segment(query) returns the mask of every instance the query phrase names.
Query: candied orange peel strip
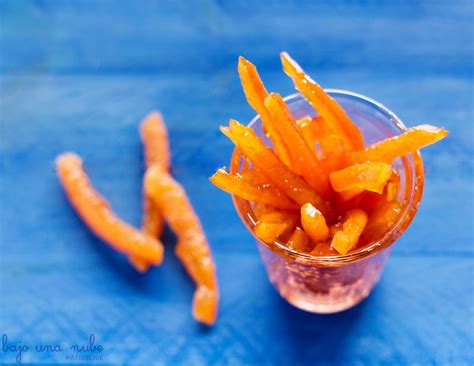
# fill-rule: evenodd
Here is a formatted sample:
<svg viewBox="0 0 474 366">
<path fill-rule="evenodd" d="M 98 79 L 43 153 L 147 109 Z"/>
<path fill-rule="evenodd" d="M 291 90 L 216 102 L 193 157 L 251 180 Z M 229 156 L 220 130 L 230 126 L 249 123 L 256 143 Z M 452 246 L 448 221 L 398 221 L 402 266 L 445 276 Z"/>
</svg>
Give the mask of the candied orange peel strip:
<svg viewBox="0 0 474 366">
<path fill-rule="evenodd" d="M 265 242 L 272 242 L 276 240 L 287 230 L 288 226 L 286 223 L 280 222 L 261 222 L 259 221 L 254 228 L 254 232 L 257 237 L 261 240 Z"/>
<path fill-rule="evenodd" d="M 300 133 L 305 141 L 317 157 L 322 167 L 327 173 L 335 169 L 328 170 L 335 164 L 329 165 L 327 161 L 327 157 L 331 157 L 332 159 L 329 163 L 335 162 L 335 157 L 338 153 L 338 151 L 334 144 L 335 139 L 331 134 L 325 121 L 319 116 L 311 117 L 307 116 L 296 120 Z"/>
<path fill-rule="evenodd" d="M 331 242 L 331 246 L 336 249 L 338 253 L 342 254 L 346 254 L 353 248 L 357 245 L 360 236 L 364 230 L 367 224 L 368 218 L 366 213 L 361 209 L 354 209 L 347 211 L 346 218 L 343 223 L 342 229 L 336 232 Z"/>
<path fill-rule="evenodd" d="M 162 212 L 163 216 L 177 236 L 178 240 L 175 250 L 176 254 L 189 274 L 195 282 L 197 287 L 193 299 L 193 316 L 199 321 L 209 325 L 213 325 L 217 317 L 218 299 L 218 289 L 215 266 L 208 243 L 200 222 L 182 186 L 177 182 L 164 170 L 158 165 L 152 165 L 145 174 L 145 190 Z"/>
<path fill-rule="evenodd" d="M 140 128 L 140 134 L 143 145 L 145 162 L 146 168 L 154 164 L 160 164 L 167 172 L 170 168 L 171 154 L 170 152 L 168 134 L 162 115 L 158 111 L 154 111 L 145 117 L 141 123 Z"/>
<path fill-rule="evenodd" d="M 257 221 L 265 214 L 266 214 L 277 211 L 275 209 L 267 205 L 256 202 L 253 206 L 252 209 L 253 214 Z"/>
<path fill-rule="evenodd" d="M 384 190 L 385 198 L 387 202 L 394 201 L 396 198 L 399 190 L 400 182 L 400 177 L 397 172 L 394 169 L 390 178 Z"/>
<path fill-rule="evenodd" d="M 397 202 L 385 202 L 375 208 L 370 215 L 368 223 L 363 233 L 363 239 L 368 242 L 370 242 L 381 239 L 384 234 L 395 224 L 402 210 L 401 205 Z"/>
<path fill-rule="evenodd" d="M 351 200 L 359 195 L 364 192 L 364 189 L 360 189 L 356 188 L 355 189 L 347 190 L 338 192 L 339 195 L 344 202 L 347 201 Z"/>
<path fill-rule="evenodd" d="M 322 196 L 327 196 L 329 188 L 327 177 L 320 165 L 315 155 L 307 145 L 305 141 L 298 131 L 296 121 L 293 117 L 288 107 L 279 94 L 275 93 L 271 93 L 265 99 L 265 106 L 270 114 L 272 119 L 272 124 L 280 135 L 285 137 L 285 141 L 290 148 L 290 152 L 291 166 L 296 173 L 304 177 L 307 182 Z"/>
<path fill-rule="evenodd" d="M 298 217 L 294 213 L 290 213 L 286 212 L 277 211 L 264 214 L 261 216 L 254 229 L 254 232 L 257 237 L 265 242 L 272 242 L 278 239 L 279 237 L 293 229 L 297 225 Z"/>
<path fill-rule="evenodd" d="M 338 255 L 338 253 L 335 249 L 331 247 L 330 243 L 325 242 L 321 242 L 317 244 L 316 244 L 312 250 L 311 250 L 310 254 L 316 256 L 333 256 Z"/>
<path fill-rule="evenodd" d="M 300 227 L 296 227 L 289 239 L 288 238 L 287 245 L 288 247 L 298 252 L 309 252 L 313 248 L 313 244 L 311 242 L 310 238 L 306 232 L 301 228 Z"/>
<path fill-rule="evenodd" d="M 170 153 L 168 135 L 162 116 L 157 110 L 147 115 L 140 124 L 140 134 L 143 146 L 145 165 L 146 169 L 153 164 L 160 164 L 167 172 L 170 168 Z M 144 193 L 143 198 L 143 207 L 142 230 L 149 235 L 153 237 L 160 237 L 163 227 L 163 218 L 158 208 L 148 196 Z M 128 260 L 136 270 L 143 273 L 149 269 L 149 264 L 137 257 L 132 256 Z"/>
<path fill-rule="evenodd" d="M 307 146 L 318 159 L 318 153 L 316 149 L 316 145 L 317 141 L 315 135 L 315 131 L 313 119 L 309 115 L 301 118 L 296 119 L 296 123 L 299 133 L 304 140 Z"/>
<path fill-rule="evenodd" d="M 287 147 L 281 136 L 272 125 L 271 117 L 264 104 L 264 100 L 269 95 L 259 76 L 258 72 L 254 64 L 253 64 L 240 55 L 238 65 L 238 71 L 243 89 L 249 104 L 259 115 L 262 121 L 263 128 L 271 139 L 277 153 L 277 154 L 285 165 L 290 166 L 290 155 Z"/>
<path fill-rule="evenodd" d="M 240 173 L 244 180 L 250 184 L 257 186 L 261 188 L 267 188 L 271 187 L 276 189 L 274 185 L 262 174 L 256 169 L 254 168 L 249 168 L 249 169 Z"/>
<path fill-rule="evenodd" d="M 242 152 L 253 164 L 256 169 L 261 173 L 283 193 L 299 205 L 309 202 L 323 212 L 328 219 L 334 217 L 334 211 L 328 202 L 322 199 L 304 179 L 294 173 L 286 167 L 276 155 L 273 150 L 265 146 L 252 129 L 242 125 L 236 121 L 231 120 L 228 128 L 221 128 L 226 135 L 239 147 Z"/>
<path fill-rule="evenodd" d="M 425 124 L 410 128 L 400 135 L 389 138 L 369 146 L 363 150 L 347 154 L 346 163 L 350 165 L 357 163 L 363 163 L 369 161 L 377 161 L 391 163 L 396 158 L 404 156 L 416 151 L 421 148 L 435 143 L 448 135 L 447 131 L 441 128 Z"/>
<path fill-rule="evenodd" d="M 350 119 L 340 105 L 332 98 L 314 81 L 306 74 L 303 70 L 286 52 L 281 52 L 281 59 L 284 72 L 292 78 L 296 88 L 301 92 L 313 107 L 317 110 L 319 114 L 325 121 L 330 129 L 338 139 L 340 144 L 341 152 L 359 150 L 364 148 L 364 144 L 362 135 L 360 131 Z"/>
<path fill-rule="evenodd" d="M 337 222 L 339 223 L 330 226 L 329 229 L 329 235 L 331 238 L 342 228 L 342 224 L 341 222 Z"/>
<path fill-rule="evenodd" d="M 322 213 L 310 203 L 307 203 L 302 206 L 300 211 L 301 215 L 301 220 L 302 226 L 304 230 L 315 244 L 319 242 L 323 241 L 327 239 L 329 235 L 329 229 L 326 223 L 326 220 Z"/>
<path fill-rule="evenodd" d="M 114 213 L 110 205 L 93 187 L 85 171 L 80 157 L 73 153 L 63 153 L 56 160 L 56 167 L 58 176 L 62 185 L 71 204 L 83 221 L 96 235 L 118 251 L 137 258 L 150 264 L 157 265 L 161 263 L 163 256 L 163 247 L 160 241 L 148 235 L 119 219 Z"/>
<path fill-rule="evenodd" d="M 337 161 L 341 159 L 341 153 L 340 149 L 337 144 L 339 138 L 337 134 L 333 130 L 332 132 L 325 119 L 318 116 L 312 118 L 313 123 L 312 124 L 313 134 L 318 146 L 319 146 L 320 151 L 319 155 L 321 159 L 321 155 L 326 159 L 330 158 Z"/>
<path fill-rule="evenodd" d="M 145 165 L 147 168 L 154 164 L 158 164 L 162 166 L 164 170 L 168 171 L 170 167 L 170 153 L 167 129 L 164 124 L 163 119 L 160 113 L 155 111 L 146 116 L 142 122 L 140 128 L 140 133 L 144 149 Z M 158 209 L 149 198 L 145 194 L 144 199 L 144 212 L 142 226 L 142 230 L 148 234 L 155 237 L 159 237 L 162 231 L 163 221 Z"/>
<path fill-rule="evenodd" d="M 347 168 L 330 173 L 329 178 L 332 187 L 335 192 L 351 191 L 356 190 L 365 190 L 381 194 L 392 173 L 392 169 L 390 164 L 379 162 L 369 162 L 367 163 L 355 164 L 348 167 Z M 352 192 L 353 195 L 356 192 Z"/>
<path fill-rule="evenodd" d="M 255 174 L 246 173 L 246 175 L 242 174 L 230 174 L 224 170 L 226 168 L 221 168 L 211 177 L 209 179 L 214 185 L 227 192 L 249 201 L 257 202 L 281 209 L 293 209 L 297 208 L 297 205 L 283 194 L 276 187 L 261 185 L 257 185 L 253 179 L 258 179 Z"/>
<path fill-rule="evenodd" d="M 359 203 L 358 207 L 363 209 L 367 212 L 370 213 L 382 205 L 388 202 L 392 202 L 396 200 L 398 194 L 400 182 L 400 178 L 398 174 L 395 170 L 392 170 L 392 174 L 385 187 L 382 194 L 380 194 L 373 192 L 365 192 L 362 196 L 361 202 Z"/>
<path fill-rule="evenodd" d="M 324 167 L 328 165 L 325 161 L 328 157 L 335 158 L 338 153 L 338 150 L 334 143 L 336 139 L 331 133 L 324 119 L 319 116 L 311 117 L 307 116 L 296 120 L 300 133 L 307 144 L 317 156 L 320 164 Z"/>
</svg>

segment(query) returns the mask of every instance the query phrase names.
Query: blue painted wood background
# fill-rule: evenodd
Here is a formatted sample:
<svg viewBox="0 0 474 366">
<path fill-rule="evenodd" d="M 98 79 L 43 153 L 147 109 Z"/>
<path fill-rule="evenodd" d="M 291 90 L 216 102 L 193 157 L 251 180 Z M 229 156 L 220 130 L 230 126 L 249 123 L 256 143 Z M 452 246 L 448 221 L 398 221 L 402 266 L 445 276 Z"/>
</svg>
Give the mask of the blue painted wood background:
<svg viewBox="0 0 474 366">
<path fill-rule="evenodd" d="M 61 353 L 26 351 L 22 362 L 67 363 L 68 347 L 75 343 L 86 343 L 91 333 L 103 347 L 102 360 L 84 363 L 157 365 L 413 364 L 474 365 L 473 150 L 474 95 L 473 78 L 473 1 L 374 1 L 370 0 L 302 1 L 220 1 L 216 0 L 168 1 L 1 1 L 0 6 L 0 331 L 8 336 L 9 345 L 59 344 L 67 350 Z M 245 102 L 236 71 L 237 56 L 242 54 L 257 64 L 268 87 L 285 95 L 293 92 L 292 85 L 280 68 L 278 53 L 286 49 L 325 87 L 342 88 L 365 94 L 385 104 L 410 125 L 429 122 L 447 128 L 451 135 L 443 142 L 425 150 L 426 184 L 422 206 L 411 227 L 396 245 L 381 282 L 368 300 L 350 311 L 325 317 L 298 311 L 283 301 L 268 283 L 253 240 L 236 215 L 229 196 L 214 188 L 207 179 L 216 168 L 227 164 L 232 147 L 217 127 L 232 117 L 247 123 L 254 114 Z M 88 232 L 68 204 L 54 174 L 53 161 L 57 154 L 68 149 L 81 153 L 93 181 L 123 218 L 136 225 L 140 224 L 142 160 L 137 124 L 151 109 L 161 109 L 170 131 L 174 176 L 184 184 L 206 230 L 217 264 L 222 298 L 217 326 L 209 330 L 195 323 L 190 314 L 193 286 L 173 253 L 174 239 L 170 232 L 165 232 L 166 258 L 162 266 L 145 275 L 136 274 L 123 257 L 110 250 Z M 0 363 L 15 362 L 15 353 L 0 351 Z"/>
</svg>

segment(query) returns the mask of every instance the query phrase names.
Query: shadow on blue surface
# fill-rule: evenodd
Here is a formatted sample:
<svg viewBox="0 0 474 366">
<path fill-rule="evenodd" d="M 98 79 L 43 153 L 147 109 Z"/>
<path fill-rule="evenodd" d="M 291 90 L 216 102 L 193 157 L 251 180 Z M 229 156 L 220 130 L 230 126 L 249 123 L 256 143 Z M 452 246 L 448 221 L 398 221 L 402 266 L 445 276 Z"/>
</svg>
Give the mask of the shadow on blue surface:
<svg viewBox="0 0 474 366">
<path fill-rule="evenodd" d="M 149 271 L 145 273 L 139 273 L 130 265 L 127 258 L 123 255 L 115 251 L 85 227 L 84 230 L 88 233 L 91 250 L 97 252 L 102 258 L 102 264 L 117 275 L 117 278 L 129 286 L 131 291 L 145 295 L 159 298 L 160 294 L 163 290 L 159 284 L 163 281 L 160 278 L 161 267 L 154 267 Z M 177 261 L 174 255 L 174 249 L 176 237 L 166 225 L 160 240 L 166 245 L 167 257 L 173 257 L 174 261 Z M 186 275 L 183 268 L 183 272 L 176 275 Z M 193 288 L 191 280 L 189 280 L 190 288 Z"/>
<path fill-rule="evenodd" d="M 276 309 L 276 314 L 281 314 L 278 318 L 286 332 L 282 334 L 282 343 L 286 344 L 289 351 L 289 360 L 296 364 L 304 364 L 316 359 L 322 363 L 341 364 L 345 361 L 350 361 L 347 357 L 346 348 L 350 348 L 350 341 L 353 332 L 364 315 L 371 311 L 371 303 L 376 301 L 376 288 L 369 298 L 349 310 L 333 314 L 316 314 L 300 310 L 291 305 L 275 293 L 275 297 L 279 297 L 274 302 Z"/>
</svg>

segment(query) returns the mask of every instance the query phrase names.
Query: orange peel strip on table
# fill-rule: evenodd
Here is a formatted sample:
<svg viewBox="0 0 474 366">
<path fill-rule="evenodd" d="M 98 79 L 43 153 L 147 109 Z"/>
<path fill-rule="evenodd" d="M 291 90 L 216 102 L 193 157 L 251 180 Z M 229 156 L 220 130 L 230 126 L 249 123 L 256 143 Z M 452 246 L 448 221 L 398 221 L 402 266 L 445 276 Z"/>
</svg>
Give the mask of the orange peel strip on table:
<svg viewBox="0 0 474 366">
<path fill-rule="evenodd" d="M 145 165 L 146 169 L 153 164 L 160 164 L 167 172 L 170 168 L 170 151 L 169 146 L 168 133 L 161 114 L 156 110 L 145 117 L 141 123 L 140 128 L 140 134 L 143 146 Z M 142 230 L 149 235 L 153 237 L 160 237 L 163 227 L 163 218 L 158 208 L 146 194 L 143 194 L 143 207 Z M 128 260 L 136 270 L 143 273 L 149 269 L 150 264 L 137 257 L 132 256 Z"/>
<path fill-rule="evenodd" d="M 218 299 L 218 288 L 214 262 L 211 253 L 210 248 L 199 219 L 192 206 L 182 186 L 177 182 L 164 170 L 158 165 L 152 165 L 145 174 L 145 190 L 162 212 L 163 216 L 177 236 L 178 240 L 175 250 L 176 254 L 183 264 L 185 268 L 197 285 L 193 300 L 193 316 L 199 321 L 209 325 L 213 325 L 217 317 Z"/>
<path fill-rule="evenodd" d="M 155 265 L 161 264 L 163 256 L 163 246 L 159 240 L 148 235 L 119 219 L 114 213 L 110 205 L 93 187 L 83 167 L 81 158 L 77 155 L 73 153 L 65 153 L 56 158 L 56 169 L 61 183 L 71 204 L 83 221 L 96 235 L 118 251 Z"/>
</svg>

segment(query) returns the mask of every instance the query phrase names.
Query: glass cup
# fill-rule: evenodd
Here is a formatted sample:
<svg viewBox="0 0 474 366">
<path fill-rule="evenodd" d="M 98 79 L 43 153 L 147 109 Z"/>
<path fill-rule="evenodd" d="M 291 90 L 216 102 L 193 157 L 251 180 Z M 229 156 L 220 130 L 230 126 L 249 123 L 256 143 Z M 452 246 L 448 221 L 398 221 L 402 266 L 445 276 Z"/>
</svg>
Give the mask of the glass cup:
<svg viewBox="0 0 474 366">
<path fill-rule="evenodd" d="M 400 177 L 399 191 L 395 200 L 400 206 L 400 212 L 389 229 L 377 240 L 369 243 L 344 255 L 320 256 L 297 252 L 278 241 L 266 243 L 257 238 L 257 245 L 270 281 L 283 298 L 298 308 L 316 313 L 334 313 L 351 308 L 367 297 L 379 279 L 394 243 L 407 228 L 413 219 L 418 209 L 422 195 L 424 180 L 422 158 L 418 151 L 404 157 L 396 159 L 392 165 Z M 407 128 L 396 115 L 378 102 L 358 94 L 341 90 L 329 89 L 325 91 L 336 100 L 362 132 L 367 145 L 404 132 Z M 306 116 L 317 116 L 317 113 L 299 93 L 284 98 L 295 119 Z M 250 203 L 233 195 L 233 200 L 238 214 L 248 229 L 253 234 L 256 220 Z M 268 146 L 272 144 L 263 132 L 260 118 L 256 116 L 249 125 Z M 231 161 L 230 171 L 236 173 L 242 169 L 244 161 L 238 149 L 235 149 Z"/>
</svg>

